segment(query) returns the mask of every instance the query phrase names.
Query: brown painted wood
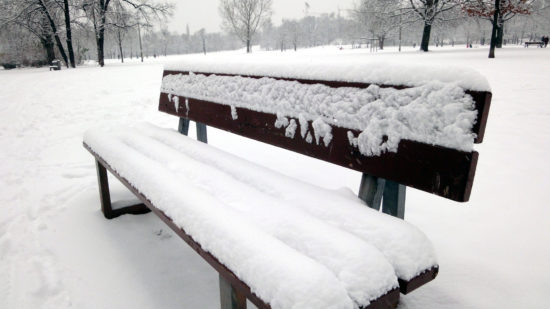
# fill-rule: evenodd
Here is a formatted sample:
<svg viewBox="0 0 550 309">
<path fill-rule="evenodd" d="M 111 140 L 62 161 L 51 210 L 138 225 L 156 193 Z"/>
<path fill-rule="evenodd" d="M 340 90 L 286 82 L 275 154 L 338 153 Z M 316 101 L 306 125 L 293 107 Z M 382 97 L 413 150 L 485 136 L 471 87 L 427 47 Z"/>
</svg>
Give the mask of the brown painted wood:
<svg viewBox="0 0 550 309">
<path fill-rule="evenodd" d="M 97 176 L 99 191 L 101 210 L 105 218 L 109 219 L 113 218 L 111 202 L 110 195 L 108 180 L 108 176 L 105 168 L 100 162 L 96 160 L 96 166 Z"/>
<path fill-rule="evenodd" d="M 183 117 L 240 135 L 306 155 L 378 177 L 390 180 L 453 200 L 463 202 L 468 200 L 470 195 L 478 156 L 477 152 L 468 153 L 442 147 L 429 145 L 417 142 L 404 140 L 400 142 L 397 153 L 388 152 L 379 156 L 365 157 L 354 147 L 349 144 L 347 132 L 352 131 L 356 137 L 361 132 L 337 127 L 332 128 L 333 139 L 327 147 L 313 143 L 307 143 L 301 136 L 298 129 L 294 138 L 285 137 L 285 128 L 275 128 L 276 115 L 240 108 L 236 108 L 238 119 L 233 120 L 230 106 L 200 100 L 188 99 L 189 111 L 186 110 L 185 104 L 180 104 L 177 112 L 174 105 L 169 101 L 167 94 L 161 93 L 160 98 L 159 110 L 179 117 Z M 186 98 L 180 96 L 180 102 L 184 102 Z"/>
<path fill-rule="evenodd" d="M 120 208 L 114 209 L 113 208 L 111 212 L 112 216 L 110 219 L 118 217 L 122 215 L 128 214 L 135 215 L 147 214 L 148 213 L 152 211 L 150 209 L 146 207 L 146 205 L 142 203 L 138 203 L 138 204 L 128 206 Z"/>
<path fill-rule="evenodd" d="M 246 296 L 240 293 L 235 289 L 233 287 L 229 282 L 227 282 L 223 276 L 219 275 L 220 297 L 221 309 L 246 309 L 247 307 Z"/>
<path fill-rule="evenodd" d="M 83 143 L 84 148 L 88 150 L 95 158 L 97 163 L 104 171 L 107 170 L 113 175 L 125 186 L 153 212 L 165 223 L 197 253 L 207 262 L 233 287 L 237 294 L 243 295 L 255 305 L 259 309 L 271 309 L 270 305 L 253 293 L 248 285 L 242 281 L 230 270 L 224 265 L 214 256 L 210 253 L 202 249 L 201 245 L 197 242 L 181 228 L 176 225 L 165 213 L 154 206 L 151 201 L 127 180 L 116 172 L 108 163 L 90 148 L 87 144 Z M 371 301 L 370 305 L 361 309 L 391 309 L 396 308 L 399 300 L 399 289 L 393 289 L 379 298 Z"/>
<path fill-rule="evenodd" d="M 88 150 L 104 168 L 110 172 L 154 213 L 164 222 L 181 238 L 222 276 L 240 293 L 244 295 L 260 309 L 270 309 L 270 306 L 263 301 L 253 293 L 251 291 L 249 287 L 237 277 L 237 276 L 221 263 L 210 253 L 202 249 L 199 243 L 195 242 L 193 238 L 182 229 L 175 224 L 166 214 L 154 206 L 148 198 L 144 195 L 127 180 L 116 172 L 107 162 L 91 149 L 88 145 L 84 143 L 84 148 Z"/>
<path fill-rule="evenodd" d="M 362 309 L 392 309 L 396 308 L 399 302 L 400 295 L 399 293 L 399 289 L 395 289 L 391 290 L 382 296 L 377 299 L 371 301 L 369 305 L 365 308 Z"/>
<path fill-rule="evenodd" d="M 474 101 L 476 110 L 478 111 L 477 121 L 472 130 L 472 132 L 477 135 L 474 141 L 476 143 L 481 143 L 483 140 L 492 96 L 491 92 L 482 91 L 465 90 L 466 94 L 470 95 Z M 320 84 L 335 88 L 344 87 L 365 88 L 369 87 L 372 83 L 353 82 L 330 80 L 297 79 L 279 77 L 269 77 L 277 80 L 294 81 L 304 84 Z M 162 76 L 181 74 L 188 75 L 189 71 L 183 71 L 165 70 Z M 410 86 L 385 84 L 379 85 L 380 88 L 390 88 L 401 89 L 410 88 Z M 195 74 L 202 74 L 208 76 L 214 74 L 218 76 L 237 76 L 234 74 L 228 74 L 197 72 L 192 72 Z M 243 75 L 243 77 L 256 78 L 256 79 L 265 77 L 266 76 L 248 75 Z"/>
<path fill-rule="evenodd" d="M 113 219 L 122 215 L 127 214 L 131 214 L 136 215 L 149 213 L 151 210 L 141 203 L 115 209 L 112 208 L 112 203 L 110 197 L 110 193 L 108 181 L 108 177 L 104 166 L 96 160 L 96 165 L 98 180 L 99 193 L 102 213 L 103 213 L 105 218 L 109 219 Z"/>
<path fill-rule="evenodd" d="M 436 266 L 425 271 L 419 275 L 407 281 L 406 280 L 398 279 L 401 293 L 407 294 L 436 278 L 440 267 Z"/>
</svg>

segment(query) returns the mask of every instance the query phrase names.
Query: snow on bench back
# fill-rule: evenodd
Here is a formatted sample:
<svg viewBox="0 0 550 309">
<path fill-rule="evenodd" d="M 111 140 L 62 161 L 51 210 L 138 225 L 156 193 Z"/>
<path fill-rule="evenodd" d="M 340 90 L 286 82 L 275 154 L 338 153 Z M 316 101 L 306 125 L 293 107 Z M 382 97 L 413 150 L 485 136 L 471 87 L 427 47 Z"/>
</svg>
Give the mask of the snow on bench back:
<svg viewBox="0 0 550 309">
<path fill-rule="evenodd" d="M 491 95 L 487 79 L 470 69 L 423 67 L 412 65 L 394 65 L 374 63 L 357 63 L 342 61 L 308 61 L 286 60 L 282 62 L 253 58 L 245 59 L 194 58 L 190 61 L 167 66 L 163 76 L 160 110 L 211 125 L 338 164 L 366 172 L 358 163 L 339 161 L 338 157 L 347 156 L 333 153 L 343 148 L 349 153 L 357 152 L 359 156 L 374 158 L 390 153 L 403 153 L 403 140 L 471 154 L 470 158 L 448 173 L 436 169 L 422 185 L 415 184 L 416 180 L 398 175 L 382 175 L 386 172 L 374 171 L 373 174 L 456 200 L 467 200 L 471 186 L 477 153 L 473 152 L 473 144 L 482 140 Z M 255 113 L 253 118 L 263 114 L 257 122 L 267 126 L 252 134 L 244 134 L 240 115 L 250 120 L 250 111 Z M 211 121 L 200 109 L 220 109 L 211 103 L 227 107 L 216 112 L 232 117 L 220 126 L 220 116 Z M 265 134 L 267 127 L 272 128 L 291 141 L 285 142 L 274 142 L 253 135 Z M 448 183 L 468 182 L 459 193 L 449 193 Z M 297 145 L 286 146 L 280 144 L 292 144 L 297 142 L 315 146 Z M 461 169 L 459 180 L 452 174 Z M 327 158 L 323 158 L 322 147 L 327 154 Z"/>
<path fill-rule="evenodd" d="M 473 69 L 451 66 L 430 66 L 411 64 L 394 64 L 377 62 L 370 60 L 358 61 L 356 57 L 352 59 L 340 59 L 333 57 L 301 58 L 291 59 L 251 57 L 244 58 L 238 57 L 231 58 L 211 57 L 193 57 L 188 60 L 165 65 L 165 71 L 196 72 L 248 76 L 261 76 L 277 78 L 332 81 L 339 81 L 343 82 L 414 87 L 435 81 L 445 83 L 454 83 L 461 88 L 467 90 L 491 92 L 491 88 L 486 78 Z"/>
</svg>

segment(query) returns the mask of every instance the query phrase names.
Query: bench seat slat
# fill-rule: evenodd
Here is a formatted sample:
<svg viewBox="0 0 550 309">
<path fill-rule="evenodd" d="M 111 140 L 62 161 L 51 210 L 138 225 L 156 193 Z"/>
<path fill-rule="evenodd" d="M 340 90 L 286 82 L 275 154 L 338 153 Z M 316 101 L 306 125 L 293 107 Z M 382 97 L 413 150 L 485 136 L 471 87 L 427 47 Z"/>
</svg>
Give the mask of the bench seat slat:
<svg viewBox="0 0 550 309">
<path fill-rule="evenodd" d="M 285 137 L 285 128 L 279 129 L 275 127 L 277 115 L 240 108 L 235 108 L 239 118 L 233 119 L 230 106 L 194 99 L 187 99 L 189 109 L 181 108 L 177 111 L 165 93 L 161 93 L 159 107 L 160 111 L 186 118 L 237 134 L 352 169 L 379 177 L 387 179 L 450 199 L 462 202 L 467 201 L 470 195 L 478 156 L 476 151 L 469 153 L 447 148 L 429 145 L 413 141 L 401 140 L 397 153 L 388 152 L 378 156 L 364 156 L 354 147 L 349 144 L 348 131 L 352 131 L 357 136 L 360 132 L 337 127 L 332 128 L 332 141 L 328 148 L 314 143 L 308 143 L 297 133 L 294 138 Z M 186 98 L 180 97 L 179 102 L 185 102 Z"/>
<path fill-rule="evenodd" d="M 272 308 L 254 293 L 252 291 L 249 286 L 245 284 L 230 270 L 226 266 L 219 262 L 219 260 L 209 252 L 204 250 L 199 243 L 198 243 L 161 210 L 154 206 L 149 199 L 125 178 L 122 176 L 91 148 L 86 144 L 84 142 L 84 147 L 93 155 L 99 164 L 108 170 L 127 188 L 137 197 L 154 213 L 165 223 L 197 253 L 221 275 L 243 294 L 256 306 L 260 309 L 270 309 Z"/>
<path fill-rule="evenodd" d="M 384 271 L 384 267 L 378 263 L 374 261 L 377 261 L 375 260 L 373 255 L 368 253 L 367 251 L 361 250 L 356 247 L 360 247 L 359 243 L 352 245 L 350 245 L 354 243 L 354 236 L 350 235 L 346 237 L 349 238 L 348 243 L 349 247 L 348 248 L 348 252 L 344 251 L 341 252 L 343 253 L 336 253 L 336 249 L 332 249 L 332 253 L 331 251 L 331 247 L 337 247 L 339 246 L 338 242 L 342 242 L 344 243 L 346 242 L 345 238 L 338 240 L 340 238 L 334 238 L 338 241 L 335 243 L 333 243 L 328 247 L 323 248 L 321 244 L 322 251 L 326 250 L 328 255 L 334 255 L 334 259 L 337 261 L 341 260 L 346 261 L 345 255 L 347 254 L 354 257 L 355 253 L 353 252 L 357 252 L 357 256 L 358 260 L 356 261 L 352 261 L 348 258 L 348 262 L 349 261 L 353 262 L 349 264 L 351 267 L 355 267 L 355 266 L 350 264 L 355 264 L 358 267 L 365 267 L 363 262 L 363 266 L 361 266 L 361 260 L 360 262 L 361 257 L 363 257 L 371 262 L 373 267 L 369 272 L 371 272 L 372 277 L 376 273 L 372 273 L 372 271 L 376 271 L 376 269 L 379 269 L 379 271 Z M 305 222 L 308 224 L 304 227 L 301 227 L 297 224 L 293 224 L 290 222 L 286 222 L 283 224 L 290 224 L 290 228 L 295 227 L 293 228 L 298 231 L 294 231 L 300 235 L 298 235 L 291 237 L 291 241 L 295 241 L 297 239 L 303 239 L 310 242 L 309 246 L 310 245 L 315 244 L 317 240 L 308 236 L 309 227 L 314 225 L 310 219 L 309 221 L 304 219 L 303 222 Z M 139 139 L 143 139 L 144 132 L 139 130 L 139 128 L 137 134 L 132 133 L 135 129 L 131 131 L 128 131 L 128 136 L 124 136 L 123 139 L 126 140 L 131 140 L 131 143 L 133 146 L 138 145 L 137 148 L 142 147 L 144 148 L 139 150 L 144 152 L 145 157 L 156 155 L 152 153 L 147 151 L 147 144 L 139 145 Z M 119 153 L 114 155 L 115 157 L 121 153 L 126 152 L 134 152 L 137 150 L 133 148 L 123 147 L 125 145 L 120 145 L 117 143 L 115 143 L 115 139 L 109 138 L 108 138 L 104 136 L 101 138 L 106 140 L 103 143 L 110 145 L 110 147 L 115 146 L 115 148 L 120 149 L 116 151 Z M 152 143 L 151 148 L 157 148 L 159 149 L 158 156 L 157 158 L 150 158 L 153 160 L 150 162 L 148 161 L 141 165 L 147 165 L 156 163 L 156 162 L 165 160 L 169 158 L 170 157 L 165 157 L 166 153 L 171 152 L 168 148 L 157 147 L 160 145 L 153 144 Z M 171 182 L 171 181 L 178 182 L 178 179 L 182 180 L 182 174 L 177 174 L 176 177 L 168 177 L 170 173 L 165 172 L 161 171 L 156 171 L 156 173 L 157 173 L 164 176 L 165 180 L 165 186 L 167 186 L 166 181 Z M 323 230 L 327 230 L 327 231 L 331 236 L 332 237 L 337 237 L 338 233 L 343 233 L 336 230 L 332 230 L 332 233 L 330 226 L 327 227 L 323 226 L 322 228 L 318 228 L 319 231 Z M 190 153 L 193 153 L 198 150 L 195 148 L 212 148 L 210 147 L 193 141 L 189 141 L 196 144 L 199 144 L 194 146 L 196 147 L 190 147 L 189 153 L 186 154 L 187 156 Z M 193 184 L 185 182 L 186 181 L 180 181 L 186 184 L 185 187 L 188 189 L 184 190 L 184 192 L 188 192 L 187 191 L 193 195 L 197 195 L 197 194 L 196 190 L 191 190 L 190 187 L 193 187 Z M 91 139 L 92 143 L 90 144 L 95 145 L 91 148 L 100 148 L 101 150 L 101 145 L 98 146 L 98 145 L 93 142 L 95 138 L 91 137 L 93 138 L 88 138 L 85 140 L 90 141 Z M 164 194 L 171 191 L 166 191 L 166 189 L 157 188 L 155 187 L 154 195 L 158 195 L 157 190 L 161 190 L 158 192 L 164 192 Z M 180 140 L 189 140 L 185 138 L 184 138 L 178 134 L 173 132 L 168 132 L 173 134 L 172 135 Z M 122 161 L 117 161 L 116 159 L 114 160 L 118 162 L 116 165 L 117 166 L 123 165 L 128 163 L 120 163 L 123 162 L 127 162 L 126 158 Z M 393 274 L 393 270 L 391 266 L 388 265 L 387 273 L 388 272 Z M 390 284 L 389 288 L 385 288 L 380 294 L 386 293 L 387 291 L 391 289 L 391 285 Z M 263 204 L 263 202 L 269 203 L 269 198 L 265 198 L 259 203 Z M 354 271 L 350 269 L 348 272 L 361 272 L 361 268 L 357 268 L 357 269 L 358 270 Z M 192 211 L 190 210 L 188 205 L 188 207 L 181 207 L 183 208 L 181 211 L 185 211 L 183 210 L 184 208 L 186 212 L 187 211 Z M 137 154 L 133 154 L 128 157 L 131 159 L 138 156 Z M 153 177 L 153 175 L 143 175 L 143 177 L 148 176 L 148 178 L 150 176 L 154 178 L 160 177 L 156 175 Z M 374 277 L 370 279 L 372 279 L 378 282 L 377 284 L 381 284 L 380 280 L 378 279 L 373 279 L 377 277 Z M 233 224 L 238 224 L 240 220 L 234 220 L 234 218 L 233 217 L 231 221 L 236 221 L 238 222 L 233 222 Z M 297 217 L 300 215 L 296 212 L 294 215 L 290 214 L 288 215 L 293 217 L 295 216 Z M 207 171 L 206 173 L 210 176 L 212 176 L 212 171 Z M 151 185 L 151 181 L 155 180 L 153 179 L 152 179 L 145 181 Z M 181 201 L 181 203 L 186 203 L 186 199 L 184 197 Z M 331 239 L 327 240 L 323 240 L 328 244 L 330 244 Z M 242 189 L 244 188 L 238 188 L 238 193 L 242 193 Z M 217 226 L 207 225 L 208 227 L 217 228 L 219 227 Z M 231 241 L 227 243 L 231 243 L 235 245 L 236 245 L 236 241 Z M 254 218 L 256 219 L 260 211 L 259 209 Z M 169 214 L 170 211 L 176 211 L 175 209 L 168 211 L 168 213 L 171 218 L 173 216 Z M 201 166 L 200 168 L 201 170 L 205 170 L 205 166 Z M 156 166 L 157 170 L 163 168 L 160 166 Z M 131 137 L 132 134 L 136 139 L 137 140 L 133 140 Z M 186 158 L 188 159 L 183 161 L 189 161 L 189 159 L 193 160 L 193 158 Z M 196 197 L 192 197 L 190 203 L 189 201 L 190 204 L 192 200 L 196 199 Z M 381 259 L 386 263 L 384 258 L 381 255 Z M 252 232 L 253 235 L 258 235 L 260 234 L 256 233 Z M 177 164 L 176 162 L 172 162 L 170 164 Z M 266 222 L 264 217 L 264 223 L 269 222 L 269 220 L 267 221 Z M 211 203 L 215 202 L 214 200 L 210 200 Z M 338 269 L 335 269 L 335 272 L 339 272 Z M 217 252 L 216 256 L 217 256 L 221 253 Z M 326 263 L 327 267 L 332 266 L 328 264 L 327 264 Z M 268 290 L 272 290 L 267 288 L 262 290 Z M 140 170 L 145 169 L 142 167 L 140 167 Z M 346 272 L 343 268 L 342 271 L 344 273 Z M 248 192 L 247 194 L 243 194 L 243 195 L 248 196 Z M 293 293 L 297 293 L 297 291 L 293 291 Z M 300 294 L 304 294 L 303 290 Z M 188 146 L 192 146 L 189 144 L 185 145 Z M 228 192 L 223 193 L 228 195 Z M 265 210 L 261 209 L 260 210 L 265 212 Z M 302 216 L 303 218 L 308 217 L 306 216 Z M 366 277 L 368 277 L 368 274 L 365 274 Z M 256 206 L 260 209 L 262 207 Z M 367 211 L 369 209 L 363 208 Z M 105 151 L 109 152 L 109 149 Z M 122 160 L 120 157 L 118 160 Z M 189 170 L 185 171 L 189 173 Z M 193 175 L 191 175 L 191 178 L 193 178 Z M 214 185 L 214 187 L 219 187 L 215 185 Z M 257 199 L 260 196 L 256 196 Z M 204 221 L 202 224 L 206 224 Z M 284 228 L 280 230 L 286 230 Z M 322 292 L 326 294 L 326 291 Z M 155 136 L 155 140 L 156 138 L 158 136 Z M 230 181 L 226 180 L 224 180 L 228 182 Z M 203 206 L 198 206 L 201 207 L 205 207 Z M 287 220 L 290 221 L 294 221 L 292 220 Z M 318 242 L 317 245 L 320 245 Z M 125 134 L 119 133 L 123 135 Z M 138 188 L 140 187 L 142 186 L 138 186 Z M 204 198 L 204 196 L 200 198 Z M 379 252 L 376 250 L 375 248 L 376 252 Z M 122 157 L 126 157 L 126 154 L 125 156 Z M 314 230 L 311 231 L 315 231 L 315 228 Z M 102 151 L 99 152 L 102 153 Z M 231 213 L 231 211 L 228 212 Z M 258 284 L 258 282 L 255 283 Z M 397 283 L 394 284 L 397 285 Z M 139 176 L 138 179 L 140 178 Z M 149 193 L 151 192 L 150 190 Z M 211 194 L 206 194 L 209 195 Z M 228 232 L 230 231 L 225 231 Z M 284 239 L 284 234 L 283 237 Z M 341 247 L 344 248 L 346 247 Z M 326 303 L 326 298 L 325 301 Z"/>
<path fill-rule="evenodd" d="M 88 146 L 85 143 L 84 146 L 96 159 L 100 164 L 106 168 L 126 187 L 137 197 L 154 213 L 176 233 L 181 238 L 226 280 L 237 290 L 255 305 L 259 309 L 271 309 L 271 306 L 255 294 L 247 284 L 242 281 L 213 255 L 209 252 L 203 249 L 201 245 L 197 242 L 181 228 L 168 217 L 165 213 L 154 206 L 148 198 L 144 195 L 127 180 L 122 176 Z M 360 309 L 383 309 L 396 308 L 398 304 L 400 289 L 396 288 L 388 292 L 377 299 L 372 300 L 369 305 Z"/>
<path fill-rule="evenodd" d="M 179 179 L 189 187 L 194 186 L 212 196 L 222 200 L 228 208 L 233 208 L 243 217 L 263 231 L 282 241 L 290 247 L 327 267 L 343 285 L 352 299 L 361 305 L 398 285 L 393 268 L 378 249 L 361 239 L 300 210 L 293 201 L 284 199 L 285 194 L 276 186 L 257 186 L 256 177 L 252 178 L 249 171 L 258 169 L 237 158 L 226 160 L 228 155 L 209 146 L 200 144 L 188 138 L 148 126 L 144 128 L 140 126 L 132 129 L 131 134 L 117 134 L 137 152 L 156 162 L 165 163 L 165 168 L 173 175 L 172 179 Z M 236 166 L 235 170 L 219 168 L 221 164 Z M 301 186 L 304 195 L 310 195 L 307 186 Z M 271 178 L 274 173 L 269 170 L 262 178 Z"/>
<path fill-rule="evenodd" d="M 150 144 L 152 149 L 160 148 L 159 143 L 165 144 L 191 157 L 186 160 L 202 160 L 206 166 L 213 166 L 232 176 L 243 175 L 249 183 L 255 183 L 258 187 L 269 188 L 274 192 L 288 192 L 286 203 L 300 206 L 301 210 L 306 212 L 316 218 L 330 223 L 335 227 L 346 231 L 374 245 L 382 251 L 395 268 L 403 283 L 417 275 L 436 265 L 433 255 L 433 249 L 423 234 L 402 220 L 378 213 L 365 207 L 356 196 L 343 197 L 339 194 L 315 187 L 276 173 L 203 144 L 184 137 L 176 133 L 148 126 L 146 130 L 132 129 L 136 136 L 149 136 L 156 144 Z M 213 179 L 212 185 L 217 188 L 223 187 L 222 180 L 219 185 L 215 180 L 222 177 L 202 166 L 200 170 L 205 172 L 206 177 Z M 408 251 L 398 244 L 401 242 L 423 244 L 418 248 L 413 247 Z M 239 188 L 238 193 L 250 199 L 242 203 L 254 203 L 254 194 L 242 193 L 245 189 Z M 317 196 L 322 200 L 327 201 L 326 205 L 317 205 L 311 201 L 311 196 Z M 169 148 L 164 148 L 157 160 L 168 161 L 169 157 L 164 157 L 163 153 L 170 152 Z M 399 262 L 398 257 L 401 254 L 408 257 L 405 264 Z M 355 225 L 355 229 L 349 229 L 350 225 Z M 426 254 L 432 258 L 426 259 Z M 230 191 L 223 194 L 230 195 Z M 418 253 L 425 254 L 418 257 Z"/>
<path fill-rule="evenodd" d="M 225 182 L 222 178 L 224 174 L 249 184 L 266 195 L 274 197 L 331 225 L 355 235 L 376 246 L 391 262 L 399 278 L 403 280 L 409 280 L 415 276 L 437 265 L 434 250 L 431 243 L 421 231 L 409 223 L 391 216 L 379 213 L 365 206 L 354 194 L 346 195 L 309 184 L 281 174 L 210 146 L 201 144 L 191 139 L 182 137 L 151 126 L 147 126 L 147 131 L 141 130 L 139 135 L 145 135 L 185 155 L 190 159 L 198 161 L 205 165 L 198 170 L 204 171 L 204 178 L 217 188 L 222 186 Z M 255 193 L 243 188 L 235 193 L 228 189 L 220 188 L 226 198 L 239 194 L 235 199 L 241 200 L 244 204 L 249 203 L 256 204 Z M 193 169 L 189 168 L 188 173 L 192 173 Z M 410 247 L 406 244 L 416 244 Z"/>
</svg>

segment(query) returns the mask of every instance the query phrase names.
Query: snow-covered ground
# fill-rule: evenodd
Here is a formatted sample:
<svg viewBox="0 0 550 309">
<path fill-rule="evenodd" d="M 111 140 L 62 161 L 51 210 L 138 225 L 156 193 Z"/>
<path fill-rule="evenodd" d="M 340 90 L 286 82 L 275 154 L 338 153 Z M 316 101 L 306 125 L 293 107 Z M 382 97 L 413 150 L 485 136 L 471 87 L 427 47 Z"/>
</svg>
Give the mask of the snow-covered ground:
<svg viewBox="0 0 550 309">
<path fill-rule="evenodd" d="M 154 215 L 124 216 L 111 221 L 105 220 L 100 213 L 94 162 L 81 144 L 84 131 L 91 126 L 110 126 L 146 121 L 165 127 L 175 128 L 177 124 L 175 117 L 158 113 L 157 107 L 163 63 L 183 58 L 177 56 L 122 64 L 111 62 L 104 68 L 89 66 L 55 72 L 43 68 L 0 71 L 0 283 L 0 308 L 219 308 L 217 274 L 176 236 Z M 393 50 L 369 54 L 368 50 L 337 50 L 334 46 L 294 52 L 257 52 L 251 56 L 266 59 L 284 57 L 308 59 L 319 57 L 377 58 L 383 62 L 469 66 L 474 67 L 487 77 L 492 87 L 493 98 L 484 144 L 474 146 L 481 153 L 470 203 L 460 204 L 411 189 L 407 191 L 406 219 L 424 231 L 434 244 L 442 270 L 436 280 L 407 296 L 402 296 L 399 308 L 550 308 L 550 220 L 550 90 L 550 49 L 508 47 L 497 51 L 497 58 L 489 61 L 486 49 L 442 48 L 426 53 L 409 50 L 399 53 Z M 328 188 L 346 187 L 356 191 L 360 180 L 359 173 L 209 128 L 209 143 L 225 150 L 306 181 Z M 124 200 L 134 199 L 116 180 L 111 179 L 113 199 Z M 207 57 L 250 57 L 238 51 L 208 55 Z"/>
</svg>

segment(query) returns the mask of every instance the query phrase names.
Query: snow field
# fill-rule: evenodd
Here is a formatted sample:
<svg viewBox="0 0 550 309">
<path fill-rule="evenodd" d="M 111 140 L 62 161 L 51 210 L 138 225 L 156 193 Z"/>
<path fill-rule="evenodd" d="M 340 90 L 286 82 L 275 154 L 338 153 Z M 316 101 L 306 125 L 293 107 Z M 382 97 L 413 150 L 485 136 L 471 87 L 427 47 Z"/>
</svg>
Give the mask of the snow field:
<svg viewBox="0 0 550 309">
<path fill-rule="evenodd" d="M 89 153 L 83 149 L 81 142 L 84 131 L 93 126 L 110 127 L 146 121 L 168 128 L 177 128 L 177 119 L 157 111 L 163 63 L 182 60 L 188 56 L 151 59 L 144 65 L 134 62 L 121 65 L 111 61 L 105 68 L 83 67 L 55 72 L 39 69 L 0 71 L 0 206 L 0 308 L 219 308 L 218 274 L 153 215 L 123 216 L 112 221 L 105 220 L 100 212 L 94 163 Z M 492 87 L 493 99 L 484 142 L 474 147 L 481 153 L 471 198 L 467 204 L 460 204 L 411 189 L 407 190 L 406 220 L 421 229 L 434 244 L 441 269 L 436 280 L 408 295 L 402 295 L 399 308 L 549 308 L 550 301 L 547 294 L 550 286 L 550 228 L 549 224 L 550 150 L 550 93 L 548 89 L 550 65 L 550 49 L 507 48 L 497 50 L 497 59 L 487 60 L 487 49 L 438 48 L 426 54 L 410 50 L 400 53 L 392 49 L 372 54 L 363 49 L 339 51 L 331 46 L 289 53 L 255 53 L 251 56 L 268 61 L 293 57 L 305 62 L 314 61 L 317 57 L 344 58 L 356 63 L 363 61 L 390 62 L 396 65 L 413 63 L 435 65 L 445 69 L 448 65 L 473 67 L 487 77 Z M 209 143 L 224 150 L 303 181 L 338 191 L 343 196 L 355 195 L 361 178 L 358 173 L 209 128 Z M 112 199 L 131 199 L 132 195 L 112 178 Z M 242 53 L 209 54 L 207 58 L 250 57 Z M 44 268 L 53 280 L 44 280 Z M 189 136 L 195 136 L 192 124 Z"/>
</svg>

